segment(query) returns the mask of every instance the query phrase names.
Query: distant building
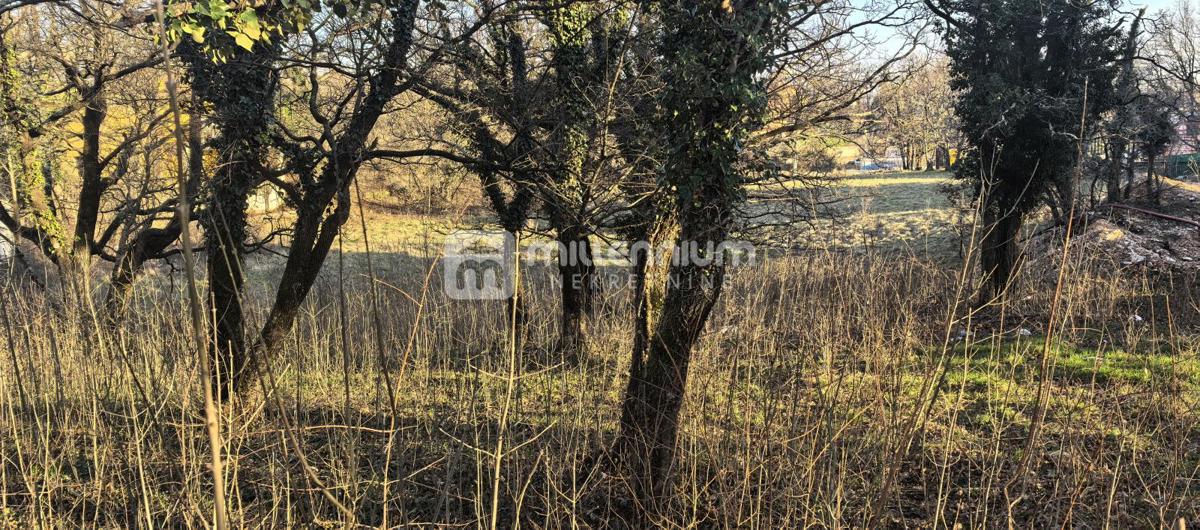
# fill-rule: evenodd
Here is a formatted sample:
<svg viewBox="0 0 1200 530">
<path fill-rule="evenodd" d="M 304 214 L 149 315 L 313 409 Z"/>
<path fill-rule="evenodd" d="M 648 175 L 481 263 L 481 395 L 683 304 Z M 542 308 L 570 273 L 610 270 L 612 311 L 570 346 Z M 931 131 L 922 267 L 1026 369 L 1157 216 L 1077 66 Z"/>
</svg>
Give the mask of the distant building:
<svg viewBox="0 0 1200 530">
<path fill-rule="evenodd" d="M 1198 146 L 1200 146 L 1200 117 L 1194 116 L 1176 124 L 1175 129 L 1175 137 L 1168 148 L 1167 155 L 1170 156 L 1196 154 Z"/>
<path fill-rule="evenodd" d="M 1166 161 L 1165 174 L 1170 177 L 1176 178 L 1184 176 L 1197 174 L 1200 167 L 1200 155 L 1197 150 L 1200 146 L 1200 116 L 1194 115 L 1180 122 L 1175 125 L 1175 136 L 1166 152 Z"/>
</svg>

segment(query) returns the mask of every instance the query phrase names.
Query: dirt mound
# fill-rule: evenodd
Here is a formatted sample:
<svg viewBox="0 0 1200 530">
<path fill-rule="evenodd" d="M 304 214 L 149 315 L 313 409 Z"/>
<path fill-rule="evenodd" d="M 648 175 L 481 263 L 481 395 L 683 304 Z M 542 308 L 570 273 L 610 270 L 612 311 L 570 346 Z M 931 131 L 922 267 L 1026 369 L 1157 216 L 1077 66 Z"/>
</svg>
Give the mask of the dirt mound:
<svg viewBox="0 0 1200 530">
<path fill-rule="evenodd" d="M 1099 262 L 1118 266 L 1123 270 L 1169 272 L 1200 272 L 1200 185 L 1166 180 L 1159 204 L 1136 202 L 1117 204 L 1104 204 L 1087 214 L 1085 225 L 1076 229 L 1069 251 L 1073 260 Z M 1030 243 L 1030 258 L 1033 263 L 1049 265 L 1061 260 L 1062 228 L 1036 235 Z"/>
</svg>

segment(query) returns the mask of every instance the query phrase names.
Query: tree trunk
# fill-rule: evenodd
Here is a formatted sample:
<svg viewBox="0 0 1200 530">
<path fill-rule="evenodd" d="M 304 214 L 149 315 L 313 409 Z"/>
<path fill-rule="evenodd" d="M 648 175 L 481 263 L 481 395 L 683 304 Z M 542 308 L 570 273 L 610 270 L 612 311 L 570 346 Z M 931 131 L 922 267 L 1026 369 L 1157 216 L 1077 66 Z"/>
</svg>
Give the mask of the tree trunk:
<svg viewBox="0 0 1200 530">
<path fill-rule="evenodd" d="M 390 8 L 393 24 L 388 44 L 382 55 L 384 63 L 371 77 L 368 91 L 350 117 L 345 129 L 336 137 L 315 185 L 307 187 L 301 194 L 289 252 L 272 307 L 251 350 L 240 357 L 232 372 L 231 388 L 235 391 L 243 390 L 254 378 L 260 365 L 273 354 L 291 331 L 300 308 L 315 282 L 335 240 L 350 214 L 350 190 L 369 144 L 370 134 L 387 105 L 400 91 L 399 77 L 402 66 L 408 58 L 418 1 L 410 0 Z"/>
<path fill-rule="evenodd" d="M 227 399 L 234 374 L 240 372 L 246 361 L 242 298 L 244 283 L 243 267 L 244 247 L 247 227 L 246 204 L 250 176 L 245 173 L 244 162 L 227 160 L 219 176 L 212 182 L 207 212 L 203 225 L 205 229 L 209 293 L 213 322 L 213 384 L 220 399 Z"/>
<path fill-rule="evenodd" d="M 212 112 L 209 121 L 219 132 L 212 142 L 218 158 L 209 187 L 205 213 L 199 219 L 204 232 L 208 279 L 209 318 L 213 318 L 210 348 L 212 358 L 214 394 L 223 400 L 228 398 L 233 378 L 245 361 L 246 352 L 242 300 L 244 281 L 243 259 L 247 234 L 246 204 L 250 193 L 261 177 L 259 170 L 265 165 L 267 129 L 272 120 L 278 84 L 278 73 L 273 66 L 280 52 L 275 45 L 255 46 L 252 51 L 235 53 L 224 62 L 215 62 L 196 45 L 185 39 L 178 52 L 187 62 L 196 101 L 204 103 Z"/>
<path fill-rule="evenodd" d="M 512 327 L 511 331 L 520 335 L 525 329 L 527 322 L 527 311 L 525 307 L 524 298 L 520 296 L 519 290 L 519 286 L 515 286 L 514 291 L 505 302 L 507 320 L 506 327 Z"/>
<path fill-rule="evenodd" d="M 337 206 L 329 216 L 322 217 L 321 212 L 312 207 L 301 211 L 296 221 L 292 247 L 280 281 L 275 300 L 258 337 L 248 355 L 243 356 L 233 375 L 232 386 L 235 391 L 241 391 L 253 380 L 253 376 L 266 356 L 273 354 L 284 341 L 292 328 L 300 308 L 315 282 L 340 228 L 349 216 L 350 206 L 348 195 L 339 193 Z M 313 205 L 324 206 L 324 201 L 313 201 Z"/>
<path fill-rule="evenodd" d="M 1065 179 L 1057 179 L 1056 184 L 1059 203 L 1056 222 L 1060 225 L 1065 225 L 1076 208 L 1076 201 L 1078 200 L 1077 191 L 1079 187 L 1074 177 Z"/>
<path fill-rule="evenodd" d="M 1156 157 L 1154 153 L 1149 153 L 1148 158 L 1147 179 L 1146 186 L 1148 197 L 1152 202 L 1152 203 L 1158 205 L 1160 198 L 1160 190 L 1157 184 L 1155 169 L 1155 161 Z"/>
<path fill-rule="evenodd" d="M 692 351 L 721 293 L 726 267 L 723 248 L 744 183 L 737 164 L 742 147 L 754 128 L 753 121 L 765 116 L 765 87 L 757 80 L 773 49 L 757 38 L 764 36 L 754 28 L 773 28 L 779 14 L 765 3 L 740 3 L 737 10 L 728 9 L 728 2 L 664 2 L 662 11 L 667 41 L 674 45 L 664 47 L 665 79 L 670 80 L 661 100 L 671 120 L 664 128 L 665 138 L 672 142 L 663 161 L 663 179 L 673 191 L 673 208 L 679 227 L 677 258 L 670 264 L 664 299 L 640 365 L 632 368 L 629 392 L 622 401 L 621 429 L 614 447 L 614 462 L 623 469 L 642 508 L 636 526 L 648 526 L 647 513 L 659 512 L 669 497 L 679 423 Z M 741 54 L 726 54 L 727 49 L 743 50 Z"/>
<path fill-rule="evenodd" d="M 74 251 L 76 259 L 84 266 L 90 256 L 101 205 L 101 200 L 104 189 L 100 151 L 101 129 L 108 109 L 102 93 L 92 93 L 81 120 L 83 132 L 83 148 L 80 155 L 81 183 L 78 196 L 78 206 L 74 234 Z"/>
<path fill-rule="evenodd" d="M 637 386 L 641 379 L 640 371 L 648 349 L 650 328 L 649 303 L 647 289 L 647 281 L 648 263 L 651 258 L 652 250 L 648 249 L 644 251 L 637 251 L 631 254 L 632 265 L 631 270 L 631 278 L 633 286 L 633 297 L 632 301 L 633 315 L 633 336 L 631 356 L 631 375 L 626 391 L 626 395 L 638 395 L 639 391 Z"/>
<path fill-rule="evenodd" d="M 637 526 L 649 526 L 651 514 L 661 513 L 670 497 L 680 413 L 683 402 L 692 351 L 720 294 L 725 274 L 725 263 L 704 247 L 725 242 L 740 182 L 715 170 L 737 157 L 733 141 L 705 139 L 679 149 L 668 157 L 668 179 L 685 188 L 677 197 L 680 232 L 677 244 L 698 244 L 699 254 L 677 249 L 681 259 L 672 261 L 658 318 L 653 324 L 642 363 L 631 368 L 631 380 L 623 401 L 619 433 L 612 452 L 614 464 L 621 469 L 638 500 Z M 697 114 L 689 118 L 702 127 L 731 122 L 732 118 L 725 114 L 732 105 L 722 101 L 707 101 L 688 110 Z"/>
<path fill-rule="evenodd" d="M 594 307 L 594 292 L 595 270 L 589 235 L 583 227 L 574 226 L 558 230 L 559 256 L 558 268 L 561 294 L 561 311 L 559 351 L 574 359 L 582 354 L 585 339 L 584 318 Z"/>
<path fill-rule="evenodd" d="M 1066 216 L 1060 208 L 1059 201 L 1055 200 L 1053 196 L 1051 196 L 1050 200 L 1047 201 L 1047 205 L 1050 211 L 1052 220 L 1056 226 L 1065 226 L 1066 222 Z"/>
<path fill-rule="evenodd" d="M 1108 202 L 1115 203 L 1122 201 L 1121 176 L 1122 161 L 1124 157 L 1125 149 L 1124 143 L 1119 141 L 1114 141 L 1109 150 L 1109 158 L 1107 172 L 1107 188 Z"/>
<path fill-rule="evenodd" d="M 615 446 L 615 452 L 623 465 L 632 471 L 635 492 L 639 498 L 655 502 L 668 497 L 671 472 L 674 461 L 679 415 L 684 395 L 691 352 L 720 293 L 724 277 L 724 266 L 713 263 L 705 266 L 691 265 L 672 265 L 666 287 L 666 294 L 661 313 L 647 344 L 635 344 L 635 357 L 621 415 L 621 431 Z M 647 308 L 643 297 L 639 315 L 644 323 Z M 645 352 L 644 359 L 638 359 L 639 345 Z"/>
<path fill-rule="evenodd" d="M 667 288 L 668 268 L 669 262 L 655 255 L 656 246 L 663 240 L 655 235 L 664 233 L 659 226 L 658 230 L 650 228 L 637 231 L 634 243 L 630 250 L 631 270 L 633 323 L 630 374 L 625 396 L 641 396 L 642 373 L 651 340 L 650 332 L 657 319 L 656 310 L 663 305 L 663 289 Z M 622 416 L 621 430 L 632 431 L 637 428 L 632 417 Z"/>
<path fill-rule="evenodd" d="M 489 199 L 504 228 L 518 245 L 527 222 L 529 210 L 534 197 L 532 187 L 528 185 L 529 177 L 522 177 L 515 180 L 516 189 L 509 200 L 505 196 L 494 173 L 489 168 L 481 171 L 485 192 Z M 525 306 L 520 292 L 521 288 L 520 284 L 516 284 L 511 295 L 505 302 L 507 318 L 507 326 L 518 336 L 523 335 L 527 318 Z M 521 140 L 518 145 L 524 146 L 531 145 L 533 141 Z M 496 154 L 492 153 L 493 157 L 498 158 Z M 522 147 L 527 150 L 532 148 Z"/>
<path fill-rule="evenodd" d="M 1003 298 L 1019 265 L 1019 255 L 1018 242 L 1023 216 L 1019 210 L 994 204 L 984 209 L 983 220 L 986 232 L 983 238 L 980 256 L 982 272 L 983 288 L 980 299 L 980 305 Z"/>
<path fill-rule="evenodd" d="M 129 249 L 120 259 L 113 268 L 104 304 L 104 317 L 106 326 L 111 332 L 124 319 L 129 295 L 135 278 L 143 264 L 134 257 L 135 249 Z"/>
<path fill-rule="evenodd" d="M 1126 184 L 1123 195 L 1125 199 L 1129 199 L 1135 186 L 1135 168 L 1136 154 L 1133 148 L 1129 146 L 1128 151 L 1128 162 L 1125 167 L 1126 175 Z"/>
</svg>

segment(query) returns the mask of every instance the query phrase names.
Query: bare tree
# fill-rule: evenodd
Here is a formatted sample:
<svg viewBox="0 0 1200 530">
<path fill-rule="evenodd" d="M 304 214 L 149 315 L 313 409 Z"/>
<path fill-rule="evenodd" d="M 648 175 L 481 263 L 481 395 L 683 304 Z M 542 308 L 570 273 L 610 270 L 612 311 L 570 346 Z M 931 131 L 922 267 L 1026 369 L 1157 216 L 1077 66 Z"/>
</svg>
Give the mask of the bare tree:
<svg viewBox="0 0 1200 530">
<path fill-rule="evenodd" d="M 0 95 L 5 109 L 4 144 L 7 159 L 4 169 L 10 184 L 11 208 L 0 203 L 0 221 L 12 232 L 30 242 L 75 285 L 78 295 L 90 301 L 91 289 L 87 284 L 94 258 L 120 264 L 114 281 L 130 283 L 145 261 L 164 256 L 164 251 L 178 236 L 177 230 L 155 226 L 156 221 L 169 216 L 173 201 L 164 168 L 153 155 L 161 144 L 160 126 L 167 114 L 147 70 L 160 62 L 149 40 L 109 24 L 118 15 L 102 4 L 55 3 L 8 13 L 0 34 L 0 67 L 4 72 Z M 106 317 L 113 324 L 120 318 L 125 289 L 109 289 Z M 39 95 L 21 86 L 27 78 L 58 86 Z M 63 174 L 69 154 L 75 153 L 76 179 Z M 112 109 L 133 114 L 131 119 L 109 120 Z M 139 250 L 131 255 L 128 241 L 140 241 Z M 30 58 L 19 67 L 14 61 L 20 54 Z"/>
<path fill-rule="evenodd" d="M 1200 16 L 1193 2 L 1181 1 L 1147 20 L 1149 38 L 1139 50 L 1138 73 L 1155 101 L 1140 114 L 1149 119 L 1147 133 L 1153 136 L 1162 123 L 1155 124 L 1156 119 L 1162 121 L 1163 117 L 1156 117 L 1153 112 L 1167 111 L 1165 117 L 1176 130 L 1170 131 L 1166 153 L 1193 153 L 1200 148 Z"/>
<path fill-rule="evenodd" d="M 911 57 L 898 67 L 902 73 L 896 81 L 883 86 L 872 99 L 873 114 L 886 145 L 898 148 L 902 156 L 903 168 L 912 170 L 949 169 L 951 151 L 956 150 L 961 142 L 954 110 L 955 96 L 949 85 L 949 65 L 944 56 L 927 55 Z"/>
<path fill-rule="evenodd" d="M 1174 108 L 1177 119 L 1195 119 L 1200 111 L 1200 16 L 1194 3 L 1183 0 L 1147 21 L 1149 38 L 1136 57 L 1147 67 L 1141 72 L 1154 94 Z"/>
<path fill-rule="evenodd" d="M 491 29 L 447 54 L 444 66 L 422 81 L 422 94 L 446 110 L 460 129 L 476 162 L 468 164 L 481 176 L 484 192 L 506 231 L 520 231 L 539 207 L 559 247 L 558 266 L 561 300 L 559 351 L 575 357 L 584 346 L 583 316 L 591 310 L 596 285 L 592 238 L 606 225 L 623 197 L 616 185 L 625 175 L 618 166 L 623 159 L 609 131 L 619 112 L 615 85 L 620 76 L 618 65 L 635 5 L 624 2 L 583 2 L 568 0 L 545 3 L 513 3 Z"/>
<path fill-rule="evenodd" d="M 228 382 L 222 397 L 247 385 L 266 357 L 275 353 L 293 326 L 301 305 L 313 286 L 330 251 L 350 213 L 352 186 L 361 165 L 375 158 L 399 159 L 449 155 L 437 149 L 397 150 L 378 147 L 372 135 L 378 121 L 390 111 L 395 98 L 414 87 L 427 62 L 434 61 L 455 41 L 416 42 L 416 37 L 442 25 L 450 18 L 465 16 L 470 19 L 463 31 L 468 36 L 486 25 L 489 11 L 463 16 L 434 3 L 422 9 L 420 0 L 407 0 L 392 6 L 364 10 L 352 18 L 320 17 L 279 51 L 278 59 L 254 66 L 269 71 L 271 80 L 296 72 L 305 80 L 288 86 L 283 96 L 301 95 L 305 118 L 292 121 L 280 119 L 273 112 L 265 111 L 266 145 L 283 160 L 277 166 L 256 158 L 246 167 L 254 177 L 239 188 L 243 193 L 241 207 L 244 216 L 244 191 L 266 182 L 282 191 L 286 201 L 297 213 L 286 240 L 288 254 L 273 303 L 262 327 L 251 343 L 243 343 L 243 354 L 229 357 L 226 371 Z M 277 105 L 274 95 L 266 104 Z"/>
</svg>

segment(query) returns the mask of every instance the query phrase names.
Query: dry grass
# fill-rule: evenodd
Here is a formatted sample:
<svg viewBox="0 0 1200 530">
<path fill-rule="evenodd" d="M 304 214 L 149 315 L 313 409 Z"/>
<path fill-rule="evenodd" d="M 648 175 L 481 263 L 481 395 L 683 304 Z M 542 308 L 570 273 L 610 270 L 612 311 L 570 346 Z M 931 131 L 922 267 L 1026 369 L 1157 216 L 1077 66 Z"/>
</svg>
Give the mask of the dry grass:
<svg viewBox="0 0 1200 530">
<path fill-rule="evenodd" d="M 694 358 L 684 410 L 673 508 L 660 523 L 669 527 L 1164 527 L 1200 512 L 1200 342 L 1197 338 L 1200 292 L 1194 278 L 1100 274 L 1092 263 L 1070 263 L 1056 320 L 1048 321 L 1056 275 L 1034 266 L 1008 304 L 968 311 L 970 277 L 927 254 L 885 252 L 870 245 L 855 253 L 817 251 L 736 269 Z M 365 257 L 347 240 L 348 254 L 331 256 L 286 349 L 275 353 L 261 389 L 223 412 L 227 494 L 233 527 L 600 527 L 620 524 L 603 518 L 607 502 L 622 502 L 622 486 L 585 463 L 613 439 L 630 346 L 627 291 L 608 289 L 589 323 L 588 353 L 582 362 L 568 362 L 553 353 L 558 302 L 549 269 L 536 263 L 523 273 L 533 319 L 525 345 L 510 356 L 500 303 L 452 301 L 444 295 L 435 262 L 446 220 L 406 219 L 391 225 L 401 240 L 373 242 L 379 312 L 373 311 Z M 98 330 L 91 308 L 72 304 L 57 312 L 35 292 L 7 283 L 1 291 L 5 354 L 0 372 L 0 527 L 204 527 L 213 524 L 213 501 L 196 354 L 188 340 L 181 283 L 161 274 L 139 284 L 133 317 L 114 334 Z M 261 319 L 279 260 L 261 257 L 252 264 L 248 296 L 254 318 Z M 1042 409 L 1046 420 L 1031 441 L 1030 427 Z"/>
<path fill-rule="evenodd" d="M 1002 312 L 995 308 L 968 318 L 955 306 L 955 272 L 921 260 L 822 254 L 776 260 L 738 271 L 697 354 L 689 386 L 673 525 L 733 527 L 964 526 L 1161 526 L 1200 510 L 1197 393 L 1200 376 L 1196 344 L 1165 311 L 1163 289 L 1147 278 L 1141 285 L 1077 275 L 1066 292 L 1067 317 L 1056 326 L 1051 374 L 1038 370 L 1041 342 L 1016 331 L 1045 332 L 1042 286 L 1028 285 L 1029 297 Z M 340 272 L 347 288 L 339 291 L 337 255 L 299 324 L 292 344 L 272 361 L 273 399 L 247 399 L 224 418 L 230 506 L 235 527 L 341 526 L 349 520 L 318 491 L 324 487 L 364 525 L 396 525 L 499 526 L 564 527 L 594 520 L 600 497 L 614 486 L 579 465 L 612 438 L 628 350 L 624 292 L 609 291 L 590 328 L 590 353 L 583 363 L 568 364 L 551 354 L 556 301 L 545 269 L 528 273 L 535 319 L 528 345 L 514 360 L 504 354 L 501 306 L 446 300 L 436 277 L 421 305 L 427 260 L 398 253 L 380 257 L 382 353 L 378 350 L 361 255 L 347 255 Z M 186 341 L 181 293 L 162 282 L 140 291 L 138 314 L 115 336 L 96 332 L 87 311 L 52 314 L 34 296 L 6 296 L 11 349 L 2 383 L 0 526 L 206 526 L 213 518 L 195 358 Z M 1040 381 L 1050 381 L 1046 425 L 1023 473 L 1024 444 Z M 320 486 L 301 471 L 292 437 L 320 476 Z M 496 477 L 494 448 L 502 434 L 508 440 Z M 383 377 L 397 388 L 393 412 Z"/>
</svg>

